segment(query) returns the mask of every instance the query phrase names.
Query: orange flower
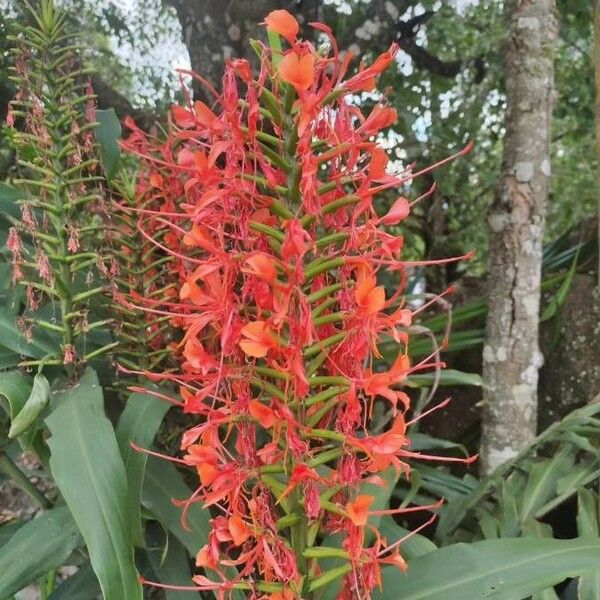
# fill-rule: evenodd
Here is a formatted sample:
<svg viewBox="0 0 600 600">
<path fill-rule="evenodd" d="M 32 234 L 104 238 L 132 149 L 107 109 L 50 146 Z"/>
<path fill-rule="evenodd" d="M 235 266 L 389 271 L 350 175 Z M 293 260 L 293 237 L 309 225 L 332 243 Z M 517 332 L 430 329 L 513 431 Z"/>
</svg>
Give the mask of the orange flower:
<svg viewBox="0 0 600 600">
<path fill-rule="evenodd" d="M 374 276 L 366 277 L 360 279 L 355 290 L 355 298 L 360 312 L 366 315 L 372 315 L 382 310 L 385 304 L 385 289 L 381 286 L 376 286 L 376 279 Z"/>
<path fill-rule="evenodd" d="M 263 427 L 267 429 L 271 428 L 275 424 L 276 416 L 273 410 L 269 407 L 257 400 L 251 400 L 248 407 L 250 415 Z"/>
<path fill-rule="evenodd" d="M 241 340 L 239 344 L 244 353 L 248 356 L 259 358 L 265 357 L 270 349 L 277 347 L 277 343 L 272 334 L 267 324 L 263 321 L 255 321 L 248 324 L 242 328 L 241 333 L 246 339 Z"/>
<path fill-rule="evenodd" d="M 244 261 L 249 265 L 250 269 L 241 269 L 246 273 L 254 275 L 268 283 L 272 283 L 275 279 L 277 274 L 275 261 L 270 257 L 264 254 L 256 254 L 248 258 Z"/>
<path fill-rule="evenodd" d="M 199 124 L 207 128 L 215 121 L 217 120 L 217 117 L 208 106 L 199 100 L 198 100 L 194 103 L 193 110 L 190 110 L 178 105 L 172 105 L 171 110 L 172 115 L 177 125 L 183 128 L 191 128 Z"/>
<path fill-rule="evenodd" d="M 410 363 L 408 355 L 404 354 L 400 354 L 388 372 L 374 373 L 369 369 L 365 369 L 363 373 L 363 388 L 366 394 L 373 398 L 377 396 L 381 396 L 387 399 L 392 403 L 394 410 L 399 399 L 407 409 L 411 401 L 405 392 L 391 390 L 391 386 L 403 381 L 410 371 Z"/>
<path fill-rule="evenodd" d="M 299 31 L 299 25 L 297 20 L 286 10 L 274 10 L 267 15 L 264 22 L 269 30 L 273 31 L 284 37 L 293 46 Z"/>
<path fill-rule="evenodd" d="M 279 65 L 279 73 L 282 79 L 290 84 L 299 92 L 307 90 L 313 84 L 315 75 L 314 71 L 315 61 L 315 57 L 311 54 L 306 54 L 300 58 L 295 52 L 291 51 L 286 54 L 282 59 Z"/>
<path fill-rule="evenodd" d="M 356 526 L 362 526 L 366 525 L 368 518 L 368 510 L 374 500 L 374 497 L 370 495 L 358 495 L 354 501 L 350 502 L 346 505 L 346 509 L 351 520 Z"/>
</svg>

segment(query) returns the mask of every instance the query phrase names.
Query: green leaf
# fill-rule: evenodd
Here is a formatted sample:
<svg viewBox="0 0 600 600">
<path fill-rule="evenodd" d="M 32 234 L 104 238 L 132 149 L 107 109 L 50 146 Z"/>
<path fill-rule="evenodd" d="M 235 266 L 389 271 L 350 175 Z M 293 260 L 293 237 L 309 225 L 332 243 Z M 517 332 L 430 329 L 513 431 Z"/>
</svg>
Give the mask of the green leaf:
<svg viewBox="0 0 600 600">
<path fill-rule="evenodd" d="M 529 538 L 515 538 L 478 541 L 470 544 L 456 544 L 436 550 L 409 562 L 409 571 L 405 574 L 394 568 L 384 568 L 383 573 L 383 592 L 373 594 L 373 600 L 461 600 L 480 598 L 491 600 L 521 600 L 558 583 L 569 577 L 575 577 L 593 568 L 600 562 L 600 540 L 579 538 L 572 540 L 564 540 Z"/>
<path fill-rule="evenodd" d="M 4 407 L 12 422 L 16 419 L 28 400 L 32 391 L 32 378 L 16 370 L 12 370 L 1 374 L 0 379 L 0 405 Z M 19 442 L 23 448 L 30 448 L 36 431 L 29 431 L 26 435 L 22 435 Z M 5 397 L 6 402 L 2 401 Z"/>
<path fill-rule="evenodd" d="M 142 494 L 143 502 L 163 525 L 167 529 L 186 547 L 191 556 L 195 556 L 201 547 L 207 543 L 210 526 L 209 522 L 210 514 L 207 510 L 202 509 L 199 503 L 193 503 L 188 513 L 188 522 L 189 530 L 183 527 L 181 521 L 182 509 L 174 505 L 172 499 L 188 499 L 192 492 L 185 483 L 175 467 L 171 463 L 149 456 L 148 461 L 146 475 L 143 485 Z"/>
<path fill-rule="evenodd" d="M 553 530 L 550 524 L 542 523 L 533 518 L 529 518 L 523 523 L 522 530 L 522 535 L 526 536 L 546 538 L 553 538 Z M 553 587 L 550 587 L 537 592 L 532 596 L 532 600 L 560 600 Z"/>
<path fill-rule="evenodd" d="M 437 549 L 437 546 L 425 536 L 418 534 L 413 534 L 402 543 L 400 549 L 401 554 L 407 559 L 411 559 L 423 556 Z M 410 531 L 398 525 L 390 515 L 386 515 L 381 519 L 380 528 L 380 533 L 387 539 L 388 545 L 408 535 Z"/>
<path fill-rule="evenodd" d="M 31 392 L 24 405 L 15 417 L 12 418 L 11 426 L 9 432 L 8 437 L 13 439 L 19 436 L 23 433 L 32 425 L 33 425 L 41 412 L 48 403 L 49 393 L 49 384 L 46 378 L 43 374 L 38 373 L 34 378 Z"/>
<path fill-rule="evenodd" d="M 200 548 L 208 542 L 208 534 L 211 528 L 209 521 L 211 516 L 209 511 L 201 507 L 200 503 L 195 503 L 190 506 L 187 517 L 187 528 L 182 525 L 182 509 L 173 504 L 174 499 L 182 500 L 190 497 L 192 492 L 185 483 L 175 467 L 169 462 L 150 456 L 148 462 L 142 490 L 142 502 L 151 511 L 158 521 L 180 541 L 191 556 L 195 557 Z M 231 579 L 235 578 L 235 573 L 232 569 L 225 572 Z M 242 592 L 233 595 L 236 600 L 243 598 Z"/>
<path fill-rule="evenodd" d="M 578 496 L 578 504 L 577 525 L 578 531 L 580 536 L 598 539 L 599 533 L 599 513 L 598 496 L 585 488 L 580 488 Z M 577 590 L 578 596 L 578 600 L 597 600 L 600 596 L 600 566 L 590 571 L 580 577 Z"/>
<path fill-rule="evenodd" d="M 59 584 L 52 594 L 49 596 L 48 600 L 90 600 L 98 597 L 100 590 L 100 586 L 90 563 L 85 563 L 76 573 Z"/>
<path fill-rule="evenodd" d="M 190 571 L 188 558 L 184 547 L 178 540 L 168 534 L 168 539 L 158 541 L 157 528 L 147 527 L 147 533 L 148 546 L 147 554 L 153 569 L 161 583 L 171 585 L 192 586 L 192 575 Z M 198 592 L 165 590 L 166 600 L 199 600 Z M 166 544 L 166 555 L 164 549 L 159 543 Z"/>
<path fill-rule="evenodd" d="M 17 325 L 15 316 L 2 313 L 0 313 L 0 346 L 8 349 L 22 356 L 39 359 L 49 354 L 55 354 L 58 349 L 58 344 L 53 342 L 49 335 L 38 329 L 34 330 L 31 339 L 27 341 L 22 330 Z"/>
<path fill-rule="evenodd" d="M 483 387 L 484 383 L 482 377 L 476 373 L 467 373 L 452 369 L 443 369 L 437 375 L 439 379 L 438 385 L 457 386 L 474 386 Z M 436 372 L 408 376 L 405 382 L 407 386 L 414 388 L 426 387 L 430 387 L 436 382 Z"/>
<path fill-rule="evenodd" d="M 523 522 L 527 517 L 535 515 L 538 510 L 555 495 L 559 479 L 570 471 L 573 467 L 573 460 L 575 456 L 575 450 L 568 445 L 563 445 L 550 460 L 543 460 L 533 463 L 528 472 L 527 484 L 521 497 L 520 518 Z"/>
<path fill-rule="evenodd" d="M 17 354 L 11 350 L 3 348 L 0 348 L 0 370 L 5 371 L 9 369 L 13 369 L 18 366 L 21 361 L 21 359 L 18 354 Z"/>
<path fill-rule="evenodd" d="M 55 480 L 81 531 L 88 548 L 91 562 L 100 583 L 105 600 L 133 600 L 142 598 L 142 592 L 133 560 L 133 546 L 131 538 L 130 516 L 128 512 L 128 490 L 125 468 L 121 458 L 113 428 L 104 413 L 102 392 L 95 372 L 88 368 L 79 383 L 71 389 L 57 393 L 54 399 L 56 407 L 46 422 L 53 436 L 47 441 L 51 451 L 50 466 Z"/>
<path fill-rule="evenodd" d="M 0 181 L 0 214 L 4 215 L 5 214 L 17 219 L 21 218 L 21 211 L 17 201 L 25 197 L 19 189 Z"/>
<path fill-rule="evenodd" d="M 24 525 L 24 522 L 14 520 L 16 521 L 11 521 L 1 526 L 0 527 L 0 548 L 6 544 L 13 536 L 17 531 L 20 528 Z"/>
<path fill-rule="evenodd" d="M 160 400 L 153 395 L 134 392 L 130 395 L 125 408 L 120 417 L 116 432 L 116 437 L 125 466 L 129 488 L 128 513 L 130 517 L 133 537 L 134 542 L 140 546 L 144 545 L 141 522 L 140 507 L 142 485 L 145 473 L 148 454 L 134 450 L 131 446 L 131 441 L 143 448 L 149 448 L 164 417 L 170 406 L 167 402 Z"/>
<path fill-rule="evenodd" d="M 122 134 L 121 124 L 114 109 L 112 109 L 96 110 L 95 118 L 99 125 L 95 130 L 96 138 L 101 148 L 102 160 L 106 176 L 110 180 L 116 174 L 120 157 L 120 148 L 118 142 Z"/>
<path fill-rule="evenodd" d="M 81 539 L 76 525 L 67 507 L 59 507 L 46 512 L 21 527 L 0 550 L 0 598 L 4 599 L 19 591 L 49 571 L 63 564 L 74 550 L 80 545 Z"/>
<path fill-rule="evenodd" d="M 551 298 L 550 302 L 543 311 L 540 317 L 540 324 L 554 317 L 563 305 L 568 295 L 570 289 L 572 285 L 573 279 L 577 269 L 580 248 L 579 246 L 574 257 L 570 268 L 566 276 L 556 294 Z"/>
<path fill-rule="evenodd" d="M 3 396 L 7 401 L 6 410 L 12 420 L 14 420 L 25 404 L 30 395 L 32 388 L 32 382 L 30 377 L 17 370 L 0 374 L 0 396 Z"/>
</svg>

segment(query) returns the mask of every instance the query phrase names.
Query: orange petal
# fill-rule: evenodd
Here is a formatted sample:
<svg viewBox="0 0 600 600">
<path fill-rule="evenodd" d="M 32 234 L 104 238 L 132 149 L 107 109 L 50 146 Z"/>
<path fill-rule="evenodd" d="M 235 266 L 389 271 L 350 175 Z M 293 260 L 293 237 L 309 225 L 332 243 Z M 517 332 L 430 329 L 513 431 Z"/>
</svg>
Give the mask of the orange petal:
<svg viewBox="0 0 600 600">
<path fill-rule="evenodd" d="M 390 225 L 395 225 L 407 218 L 410 212 L 410 202 L 404 197 L 399 197 L 393 204 L 388 213 L 379 219 L 379 223 Z"/>
<path fill-rule="evenodd" d="M 255 321 L 247 324 L 242 328 L 241 333 L 246 337 L 252 340 L 256 341 L 260 341 L 263 337 L 266 328 L 265 321 Z"/>
<path fill-rule="evenodd" d="M 269 256 L 262 254 L 255 254 L 244 261 L 251 267 L 244 272 L 252 274 L 269 283 L 274 281 L 277 273 L 274 260 Z"/>
<path fill-rule="evenodd" d="M 358 495 L 355 500 L 347 504 L 346 508 L 349 517 L 356 526 L 363 526 L 367 523 L 368 517 L 368 510 L 374 500 L 374 497 L 370 495 Z"/>
<path fill-rule="evenodd" d="M 200 481 L 203 486 L 207 486 L 211 484 L 216 478 L 218 474 L 218 469 L 215 465 L 208 463 L 204 463 L 196 466 L 199 475 Z"/>
<path fill-rule="evenodd" d="M 217 118 L 213 111 L 204 103 L 197 99 L 194 104 L 194 113 L 195 117 L 198 122 L 208 128 Z"/>
<path fill-rule="evenodd" d="M 365 313 L 368 315 L 374 314 L 382 310 L 385 304 L 385 291 L 384 287 L 376 287 L 371 290 L 364 306 Z"/>
<path fill-rule="evenodd" d="M 261 426 L 267 429 L 271 428 L 274 424 L 276 420 L 275 413 L 271 408 L 256 400 L 251 400 L 249 403 L 249 412 L 254 419 L 259 422 Z"/>
<path fill-rule="evenodd" d="M 279 72 L 282 79 L 290 84 L 298 91 L 303 91 L 308 89 L 314 82 L 314 73 L 315 57 L 310 54 L 300 57 L 293 51 L 287 53 L 282 59 L 279 65 Z"/>
<path fill-rule="evenodd" d="M 299 31 L 299 25 L 297 20 L 287 10 L 274 10 L 267 15 L 265 22 L 267 28 L 277 33 L 285 38 L 290 44 L 294 44 Z"/>
<path fill-rule="evenodd" d="M 177 105 L 171 105 L 171 113 L 173 118 L 178 126 L 184 128 L 189 128 L 195 126 L 195 119 L 194 114 L 190 111 L 181 106 Z"/>
<path fill-rule="evenodd" d="M 233 539 L 234 544 L 238 546 L 242 545 L 250 536 L 250 531 L 247 525 L 239 515 L 234 515 L 228 519 L 228 526 L 229 532 Z"/>
<path fill-rule="evenodd" d="M 239 344 L 243 352 L 248 356 L 258 358 L 262 358 L 266 356 L 269 350 L 269 346 L 264 344 L 260 342 L 256 342 L 248 340 L 241 340 Z"/>
<path fill-rule="evenodd" d="M 409 372 L 410 368 L 410 360 L 408 354 L 399 354 L 392 367 L 390 370 L 394 378 L 403 377 Z"/>
<path fill-rule="evenodd" d="M 378 179 L 386 175 L 386 168 L 389 160 L 387 154 L 384 149 L 378 147 L 374 147 L 371 151 L 371 158 L 369 174 L 374 179 Z"/>
</svg>

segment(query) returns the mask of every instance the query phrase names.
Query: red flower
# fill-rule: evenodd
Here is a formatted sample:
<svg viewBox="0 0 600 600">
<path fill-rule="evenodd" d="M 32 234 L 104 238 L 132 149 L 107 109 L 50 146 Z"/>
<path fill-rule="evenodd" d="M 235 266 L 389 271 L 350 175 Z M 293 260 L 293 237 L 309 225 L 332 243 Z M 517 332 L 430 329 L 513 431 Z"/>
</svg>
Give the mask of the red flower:
<svg viewBox="0 0 600 600">
<path fill-rule="evenodd" d="M 385 149 L 374 141 L 376 134 L 396 121 L 395 109 L 379 104 L 366 116 L 356 99 L 356 92 L 373 89 L 378 75 L 394 61 L 397 45 L 348 78 L 349 58 L 340 60 L 331 30 L 322 24 L 312 25 L 331 39 L 332 56 L 323 56 L 307 41 L 298 41 L 298 22 L 283 9 L 268 14 L 264 24 L 292 45 L 284 55 L 264 47 L 260 75 L 254 79 L 247 61 L 231 60 L 225 68 L 222 95 L 214 89 L 215 110 L 200 102 L 174 108 L 167 138 L 156 141 L 136 129 L 124 145 L 143 159 L 147 196 L 161 207 L 150 211 L 142 195 L 140 229 L 162 252 L 171 277 L 164 297 L 153 293 L 135 300 L 182 330 L 177 352 L 180 370 L 147 374 L 180 386 L 184 413 L 194 415 L 193 425 L 181 436 L 182 462 L 197 472 L 197 489 L 190 498 L 177 500 L 185 514 L 198 501 L 214 513 L 208 543 L 196 556 L 197 566 L 216 572 L 216 577 L 195 576 L 198 588 L 225 598 L 238 583 L 256 599 L 288 600 L 303 597 L 325 566 L 318 558 L 306 558 L 306 550 L 332 531 L 344 532 L 349 572 L 340 599 L 368 598 L 381 582 L 381 564 L 406 568 L 395 541 L 389 547 L 370 516 L 392 513 L 373 509 L 373 496 L 357 493 L 363 483 L 380 483 L 382 471 L 391 468 L 410 474 L 409 459 L 431 459 L 410 451 L 405 418 L 411 399 L 402 387 L 412 371 L 439 366 L 430 358 L 411 367 L 408 351 L 413 313 L 403 300 L 406 265 L 402 260 L 403 238 L 382 229 L 400 224 L 410 214 L 410 200 L 400 196 L 382 217 L 378 193 L 402 186 L 407 174 L 394 174 Z M 387 432 L 370 433 L 372 405 L 390 402 L 395 420 Z M 383 337 L 397 345 L 397 358 L 388 369 L 374 363 Z M 387 298 L 379 272 L 386 268 L 401 275 Z M 19 241 L 13 235 L 10 246 L 18 263 Z M 236 580 L 228 579 L 224 566 L 237 567 Z"/>
</svg>

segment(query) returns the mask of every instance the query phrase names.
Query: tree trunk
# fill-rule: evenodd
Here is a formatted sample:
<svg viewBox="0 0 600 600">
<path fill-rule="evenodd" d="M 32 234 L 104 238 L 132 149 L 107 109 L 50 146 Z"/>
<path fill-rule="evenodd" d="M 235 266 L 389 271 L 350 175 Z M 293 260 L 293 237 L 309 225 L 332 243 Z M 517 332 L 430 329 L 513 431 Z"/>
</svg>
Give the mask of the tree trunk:
<svg viewBox="0 0 600 600">
<path fill-rule="evenodd" d="M 596 140 L 597 178 L 598 178 L 597 217 L 599 249 L 598 264 L 598 297 L 600 300 L 600 0 L 595 0 L 594 5 L 594 52 L 593 56 L 595 75 L 595 99 L 596 113 L 595 118 Z"/>
<path fill-rule="evenodd" d="M 319 0 L 310 0 L 300 3 L 283 2 L 278 0 L 167 0 L 175 9 L 182 28 L 182 36 L 189 53 L 192 70 L 201 75 L 219 91 L 221 87 L 221 77 L 225 60 L 235 57 L 250 57 L 252 53 L 249 43 L 250 38 L 264 37 L 260 25 L 269 12 L 276 9 L 287 8 L 294 10 L 302 23 L 318 20 Z M 194 96 L 211 102 L 215 100 L 198 81 L 193 81 Z"/>
<path fill-rule="evenodd" d="M 484 396 L 481 453 L 482 470 L 488 474 L 532 441 L 536 434 L 538 371 L 543 359 L 538 346 L 538 333 L 542 247 L 550 171 L 549 148 L 552 110 L 554 102 L 553 55 L 558 32 L 555 0 L 506 0 L 505 10 L 508 33 L 504 50 L 504 67 L 507 101 L 506 132 L 504 140 L 502 170 L 488 220 L 490 232 L 489 269 L 489 306 L 483 360 L 483 373 L 488 387 Z"/>
</svg>

